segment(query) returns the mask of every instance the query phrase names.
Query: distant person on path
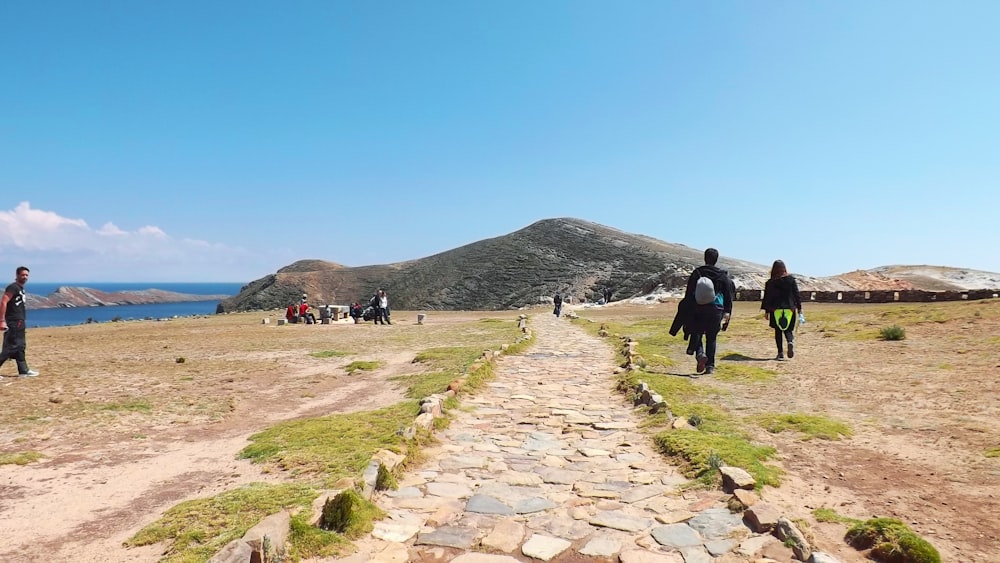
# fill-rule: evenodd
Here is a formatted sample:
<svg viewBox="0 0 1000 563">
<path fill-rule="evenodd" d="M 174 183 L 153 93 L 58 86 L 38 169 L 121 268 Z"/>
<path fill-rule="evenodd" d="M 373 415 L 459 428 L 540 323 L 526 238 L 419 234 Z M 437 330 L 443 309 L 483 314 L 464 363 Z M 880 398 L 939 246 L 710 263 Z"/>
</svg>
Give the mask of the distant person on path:
<svg viewBox="0 0 1000 563">
<path fill-rule="evenodd" d="M 554 309 L 553 314 L 557 317 L 559 317 L 561 313 L 561 308 L 563 300 L 559 293 L 555 293 L 553 300 L 554 304 Z"/>
<path fill-rule="evenodd" d="M 716 357 L 717 338 L 719 331 L 728 328 L 735 296 L 735 287 L 729 276 L 727 271 L 716 266 L 719 254 L 715 248 L 708 248 L 704 254 L 705 265 L 696 268 L 689 278 L 684 299 L 693 302 L 689 319 L 690 329 L 690 340 L 688 349 L 694 351 L 697 360 L 696 373 L 714 374 Z"/>
<path fill-rule="evenodd" d="M 603 296 L 606 304 L 610 303 L 613 292 L 612 288 L 609 287 L 605 287 L 603 291 Z"/>
<path fill-rule="evenodd" d="M 794 358 L 794 334 L 796 327 L 796 316 L 802 314 L 802 307 L 799 290 L 795 278 L 789 275 L 785 263 L 781 260 L 774 260 L 770 274 L 770 279 L 766 282 L 761 306 L 770 327 L 774 329 L 774 337 L 777 350 L 776 360 L 784 360 L 783 339 L 787 342 L 787 358 Z"/>
<path fill-rule="evenodd" d="M 15 359 L 19 377 L 34 377 L 40 374 L 36 371 L 29 368 L 25 358 L 26 342 L 26 314 L 24 286 L 28 280 L 30 271 L 27 267 L 21 266 L 16 269 L 16 277 L 14 282 L 7 286 L 3 295 L 0 299 L 0 328 L 3 332 L 3 346 L 0 355 L 0 367 L 8 359 Z"/>
<path fill-rule="evenodd" d="M 390 316 L 390 312 L 388 300 L 387 296 L 384 290 L 380 289 L 378 293 L 379 303 L 379 311 L 383 324 L 387 324 L 391 325 Z"/>
</svg>

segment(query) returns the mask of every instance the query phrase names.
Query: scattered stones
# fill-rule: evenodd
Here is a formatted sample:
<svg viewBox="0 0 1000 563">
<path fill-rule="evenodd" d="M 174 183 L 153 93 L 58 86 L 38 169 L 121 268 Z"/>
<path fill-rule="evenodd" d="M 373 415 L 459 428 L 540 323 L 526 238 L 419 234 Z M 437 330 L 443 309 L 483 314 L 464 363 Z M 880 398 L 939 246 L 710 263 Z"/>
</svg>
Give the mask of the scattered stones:
<svg viewBox="0 0 1000 563">
<path fill-rule="evenodd" d="M 722 480 L 723 490 L 727 492 L 732 492 L 737 489 L 753 490 L 756 485 L 755 479 L 745 470 L 736 467 L 724 466 L 719 469 L 722 476 Z"/>
<path fill-rule="evenodd" d="M 811 554 L 811 546 L 802 533 L 795 524 L 786 518 L 783 517 L 778 519 L 776 530 L 776 534 L 779 540 L 791 545 L 792 550 L 796 557 L 801 561 L 805 561 L 809 559 Z"/>
</svg>

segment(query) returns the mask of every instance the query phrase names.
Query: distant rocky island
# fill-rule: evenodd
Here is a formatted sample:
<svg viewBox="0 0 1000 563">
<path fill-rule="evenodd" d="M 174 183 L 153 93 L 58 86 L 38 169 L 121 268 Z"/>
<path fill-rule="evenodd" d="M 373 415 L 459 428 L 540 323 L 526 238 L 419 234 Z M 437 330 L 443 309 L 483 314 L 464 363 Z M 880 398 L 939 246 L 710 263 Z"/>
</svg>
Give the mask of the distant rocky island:
<svg viewBox="0 0 1000 563">
<path fill-rule="evenodd" d="M 211 295 L 189 294 L 154 289 L 107 292 L 85 287 L 74 287 L 64 286 L 44 297 L 28 293 L 26 295 L 26 303 L 29 309 L 85 307 L 129 305 L 138 305 L 221 300 L 231 296 L 227 295 Z"/>
</svg>

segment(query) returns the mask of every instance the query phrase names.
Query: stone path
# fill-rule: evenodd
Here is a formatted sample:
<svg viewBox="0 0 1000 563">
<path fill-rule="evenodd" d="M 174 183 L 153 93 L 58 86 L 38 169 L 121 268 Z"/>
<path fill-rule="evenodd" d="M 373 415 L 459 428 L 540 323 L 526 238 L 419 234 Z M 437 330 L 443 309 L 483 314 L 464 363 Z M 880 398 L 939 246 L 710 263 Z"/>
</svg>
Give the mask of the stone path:
<svg viewBox="0 0 1000 563">
<path fill-rule="evenodd" d="M 390 517 L 377 523 L 371 537 L 358 542 L 359 552 L 341 562 L 396 562 L 513 563 L 519 561 L 620 561 L 624 563 L 743 561 L 775 538 L 754 535 L 724 506 L 728 496 L 719 491 L 679 492 L 676 486 L 688 481 L 652 449 L 649 438 L 635 430 L 645 413 L 633 410 L 613 388 L 614 357 L 608 343 L 583 332 L 565 319 L 539 313 L 530 320 L 537 341 L 524 356 L 501 357 L 496 367 L 496 379 L 476 396 L 463 399 L 462 408 L 448 429 L 438 433 L 440 444 L 426 451 L 426 461 L 399 479 L 399 488 L 375 499 Z"/>
</svg>

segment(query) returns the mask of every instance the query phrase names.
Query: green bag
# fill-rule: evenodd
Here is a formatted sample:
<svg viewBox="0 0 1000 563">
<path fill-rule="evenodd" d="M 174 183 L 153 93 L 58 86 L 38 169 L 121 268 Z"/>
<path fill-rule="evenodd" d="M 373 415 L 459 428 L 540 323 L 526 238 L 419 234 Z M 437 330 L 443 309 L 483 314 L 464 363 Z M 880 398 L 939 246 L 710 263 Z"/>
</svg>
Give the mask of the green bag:
<svg viewBox="0 0 1000 563">
<path fill-rule="evenodd" d="M 783 331 L 788 330 L 792 325 L 794 318 L 795 310 L 787 309 L 775 309 L 772 314 L 772 318 L 773 318 L 777 327 Z"/>
</svg>

